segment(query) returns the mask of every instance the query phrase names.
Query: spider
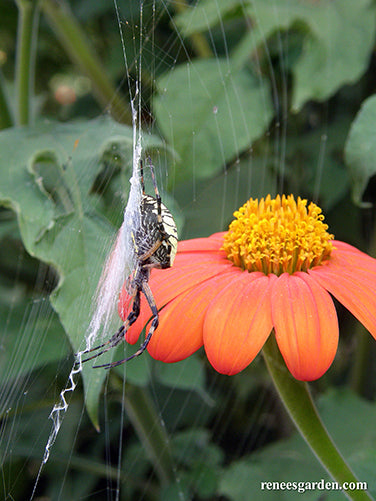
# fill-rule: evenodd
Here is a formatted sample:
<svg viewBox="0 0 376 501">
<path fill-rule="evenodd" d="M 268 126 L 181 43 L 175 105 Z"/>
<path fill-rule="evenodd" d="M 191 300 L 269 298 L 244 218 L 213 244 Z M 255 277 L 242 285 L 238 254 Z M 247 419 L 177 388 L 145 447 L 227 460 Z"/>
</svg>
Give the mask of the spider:
<svg viewBox="0 0 376 501">
<path fill-rule="evenodd" d="M 119 361 L 96 366 L 92 368 L 104 368 L 108 369 L 122 364 L 142 354 L 147 347 L 149 342 L 159 323 L 158 310 L 152 292 L 148 283 L 152 268 L 166 269 L 172 266 L 177 250 L 177 230 L 175 222 L 170 212 L 163 204 L 160 196 L 152 163 L 149 156 L 148 160 L 155 193 L 155 197 L 146 194 L 143 173 L 143 163 L 140 159 L 140 169 L 142 196 L 140 207 L 140 226 L 131 234 L 137 261 L 135 270 L 127 280 L 126 287 L 133 300 L 132 310 L 120 328 L 106 343 L 86 351 L 83 353 L 89 353 L 104 348 L 102 351 L 82 361 L 83 363 L 103 354 L 120 343 L 128 329 L 137 319 L 140 313 L 141 291 L 145 296 L 153 315 L 149 331 L 144 341 L 138 350 L 132 355 Z"/>
</svg>

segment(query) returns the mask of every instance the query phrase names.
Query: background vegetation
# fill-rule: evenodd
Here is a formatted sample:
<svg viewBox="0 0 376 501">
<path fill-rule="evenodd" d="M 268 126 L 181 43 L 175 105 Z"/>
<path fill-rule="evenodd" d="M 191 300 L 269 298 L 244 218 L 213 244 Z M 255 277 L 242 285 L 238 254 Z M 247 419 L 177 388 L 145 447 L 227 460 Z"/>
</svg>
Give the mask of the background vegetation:
<svg viewBox="0 0 376 501">
<path fill-rule="evenodd" d="M 313 199 L 321 205 L 334 236 L 375 255 L 376 98 L 375 94 L 375 4 L 370 0 L 230 0 L 118 2 L 128 65 L 126 72 L 114 4 L 109 1 L 3 0 L 0 7 L 0 337 L 0 491 L 6 499 L 30 499 L 51 426 L 48 416 L 63 389 L 90 320 L 92 299 L 106 254 L 122 218 L 132 166 L 132 134 L 129 96 L 134 94 L 141 75 L 143 145 L 156 166 L 164 200 L 176 218 L 182 240 L 225 230 L 234 211 L 249 198 L 285 192 Z M 260 481 L 316 481 L 329 478 L 292 426 L 276 397 L 261 359 L 231 379 L 214 373 L 201 351 L 180 364 L 164 365 L 146 355 L 108 374 L 85 366 L 82 383 L 70 397 L 69 409 L 36 489 L 35 499 L 115 499 L 119 482 L 121 499 L 194 499 L 199 500 L 292 499 L 297 492 L 260 492 Z M 341 343 L 335 362 L 326 376 L 313 385 L 325 423 L 358 477 L 376 494 L 375 342 L 340 306 Z M 342 499 L 342 493 L 307 492 L 306 499 Z"/>
</svg>

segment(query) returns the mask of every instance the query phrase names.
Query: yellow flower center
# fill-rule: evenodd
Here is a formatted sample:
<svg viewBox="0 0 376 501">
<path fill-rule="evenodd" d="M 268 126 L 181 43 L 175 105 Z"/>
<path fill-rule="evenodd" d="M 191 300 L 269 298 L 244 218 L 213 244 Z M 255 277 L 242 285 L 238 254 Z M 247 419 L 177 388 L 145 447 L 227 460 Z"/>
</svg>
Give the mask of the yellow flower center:
<svg viewBox="0 0 376 501">
<path fill-rule="evenodd" d="M 278 275 L 287 272 L 291 274 L 297 271 L 306 271 L 329 258 L 333 245 L 331 240 L 335 237 L 327 232 L 328 225 L 323 222 L 324 217 L 320 208 L 311 202 L 307 208 L 307 201 L 298 197 L 296 202 L 293 195 L 288 196 L 282 195 L 272 199 L 269 194 L 265 199 L 249 199 L 234 215 L 236 219 L 230 224 L 229 229 L 224 238 L 224 244 L 222 248 L 226 252 L 228 259 L 241 268 L 250 272 L 255 271 L 260 271 L 266 274 L 272 273 Z"/>
</svg>

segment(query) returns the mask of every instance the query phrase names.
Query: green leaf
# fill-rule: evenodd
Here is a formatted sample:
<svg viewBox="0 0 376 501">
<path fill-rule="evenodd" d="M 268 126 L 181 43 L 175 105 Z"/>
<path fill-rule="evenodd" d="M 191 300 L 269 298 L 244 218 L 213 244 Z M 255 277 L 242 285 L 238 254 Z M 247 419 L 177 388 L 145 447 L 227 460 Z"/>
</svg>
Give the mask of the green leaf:
<svg viewBox="0 0 376 501">
<path fill-rule="evenodd" d="M 374 134 L 376 123 L 376 96 L 372 96 L 365 100 L 351 127 L 347 140 L 345 148 L 345 159 L 349 169 L 352 182 L 352 195 L 354 202 L 358 205 L 365 207 L 371 205 L 362 201 L 365 190 L 371 177 L 376 174 L 376 146 Z"/>
<path fill-rule="evenodd" d="M 45 122 L 32 127 L 6 129 L 0 133 L 0 203 L 13 209 L 17 215 L 21 236 L 26 249 L 33 256 L 53 266 L 59 273 L 59 284 L 52 294 L 50 300 L 67 334 L 73 349 L 77 351 L 85 346 L 84 338 L 91 318 L 95 293 L 106 255 L 110 248 L 117 229 L 98 210 L 97 178 L 109 163 L 119 163 L 124 173 L 124 191 L 127 192 L 132 160 L 132 128 L 117 124 L 105 116 L 94 121 L 69 124 L 62 124 Z M 86 404 L 91 419 L 97 426 L 97 408 L 99 395 L 106 371 L 92 369 L 87 363 L 83 370 Z M 144 145 L 149 149 L 162 147 L 161 140 L 151 136 L 145 136 Z M 119 206 L 112 209 L 121 213 L 124 207 Z M 119 319 L 114 319 L 114 328 L 119 325 Z M 103 357 L 105 363 L 110 358 L 108 354 Z M 122 189 L 120 176 L 118 189 Z"/>
<path fill-rule="evenodd" d="M 48 303 L 42 299 L 31 302 L 23 300 L 10 306 L 0 305 L 0 318 L 4 319 L 0 356 L 0 379 L 3 385 L 23 376 L 29 372 L 48 363 L 55 362 L 64 358 L 69 354 L 69 348 L 65 334 L 56 314 Z"/>
<path fill-rule="evenodd" d="M 191 427 L 183 431 L 177 432 L 172 438 L 171 447 L 172 445 L 172 453 L 177 462 L 189 468 L 199 462 L 203 454 L 205 454 L 205 461 L 208 466 L 215 466 L 220 464 L 224 459 L 224 455 L 222 449 L 211 441 L 211 437 L 209 431 L 203 428 L 196 428 L 191 426 Z"/>
<path fill-rule="evenodd" d="M 193 355 L 181 362 L 168 364 L 160 363 L 156 362 L 156 373 L 159 381 L 165 385 L 176 389 L 191 390 L 195 390 L 200 394 L 204 389 L 205 377 L 203 365 L 197 355 Z"/>
<path fill-rule="evenodd" d="M 190 472 L 189 476 L 191 483 L 195 490 L 201 498 L 206 499 L 211 497 L 215 495 L 218 484 L 219 478 L 219 474 L 218 469 L 211 466 L 202 460 L 197 462 L 194 469 Z"/>
<path fill-rule="evenodd" d="M 154 100 L 154 111 L 159 125 L 165 137 L 178 153 L 180 161 L 175 174 L 177 181 L 185 179 L 209 177 L 221 171 L 226 163 L 238 157 L 240 153 L 250 147 L 253 141 L 264 133 L 272 117 L 272 107 L 270 102 L 268 85 L 260 76 L 256 77 L 246 70 L 235 70 L 228 61 L 221 59 L 208 59 L 178 66 L 173 71 L 157 80 L 159 94 Z"/>
<path fill-rule="evenodd" d="M 334 94 L 342 85 L 355 83 L 363 74 L 368 67 L 374 44 L 376 24 L 374 3 L 369 0 L 360 0 L 356 2 L 349 0 L 335 0 L 322 2 L 306 2 L 303 20 L 309 28 L 309 34 L 304 42 L 301 56 L 298 60 L 294 69 L 295 83 L 292 104 L 293 109 L 298 110 L 310 99 L 324 101 Z M 301 2 L 294 0 L 292 8 L 296 9 Z"/>
<path fill-rule="evenodd" d="M 376 29 L 374 3 L 370 0 L 326 0 L 317 2 L 296 0 L 286 0 L 279 2 L 272 0 L 259 0 L 231 2 L 212 0 L 203 1 L 196 7 L 179 16 L 176 21 L 186 37 L 196 31 L 205 31 L 223 23 L 235 13 L 240 17 L 246 15 L 251 19 L 252 29 L 248 30 L 230 58 L 239 68 L 254 58 L 259 65 L 260 51 L 265 50 L 265 41 L 277 34 L 278 39 L 277 46 L 278 56 L 284 58 L 283 63 L 292 69 L 294 80 L 292 106 L 297 112 L 309 100 L 324 101 L 344 85 L 356 82 L 366 70 L 372 53 Z M 301 33 L 301 49 L 298 55 L 286 52 L 287 46 L 281 46 L 280 32 L 289 30 Z M 267 50 L 272 51 L 272 44 Z"/>
</svg>

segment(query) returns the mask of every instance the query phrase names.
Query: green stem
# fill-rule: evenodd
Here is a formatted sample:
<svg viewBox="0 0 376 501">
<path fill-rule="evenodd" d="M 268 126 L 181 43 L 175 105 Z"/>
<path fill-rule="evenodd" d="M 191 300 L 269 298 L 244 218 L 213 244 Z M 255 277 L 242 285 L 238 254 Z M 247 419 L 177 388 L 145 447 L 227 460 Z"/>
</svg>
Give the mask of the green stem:
<svg viewBox="0 0 376 501">
<path fill-rule="evenodd" d="M 17 105 L 17 125 L 25 125 L 29 123 L 30 119 L 31 100 L 34 77 L 36 40 L 36 33 L 38 25 L 39 13 L 36 0 L 16 0 L 19 11 L 17 38 L 16 73 Z"/>
<path fill-rule="evenodd" d="M 288 370 L 280 353 L 273 333 L 263 347 L 263 355 L 269 372 L 279 395 L 285 407 L 298 430 L 313 452 L 324 467 L 335 481 L 342 485 L 346 482 L 359 482 L 341 455 L 321 420 L 313 401 L 307 384 L 294 379 Z M 357 490 L 351 491 L 342 491 L 349 499 L 360 501 L 374 499 L 365 491 Z"/>
<path fill-rule="evenodd" d="M 207 40 L 203 34 L 199 32 L 195 32 L 197 33 L 192 33 L 189 37 L 190 41 L 195 52 L 200 58 L 208 58 L 213 57 L 213 52 Z M 176 12 L 181 13 L 185 11 L 189 7 L 186 0 L 181 0 L 173 3 Z"/>
<path fill-rule="evenodd" d="M 48 21 L 65 50 L 69 56 L 86 74 L 92 82 L 94 94 L 101 105 L 105 107 L 109 107 L 114 118 L 120 122 L 132 124 L 131 114 L 128 103 L 121 97 L 107 76 L 106 70 L 97 57 L 85 35 L 66 3 L 62 1 L 58 3 L 54 0 L 41 0 L 41 8 Z"/>
<path fill-rule="evenodd" d="M 127 384 L 125 390 L 125 396 L 124 403 L 126 411 L 141 441 L 151 460 L 155 470 L 162 484 L 168 484 L 174 477 L 174 468 L 168 444 L 169 442 L 165 429 L 161 425 L 161 421 L 159 416 L 148 393 L 144 388 Z"/>
<path fill-rule="evenodd" d="M 10 106 L 5 87 L 5 83 L 3 75 L 0 69 L 0 130 L 13 126 L 13 120 Z"/>
</svg>

